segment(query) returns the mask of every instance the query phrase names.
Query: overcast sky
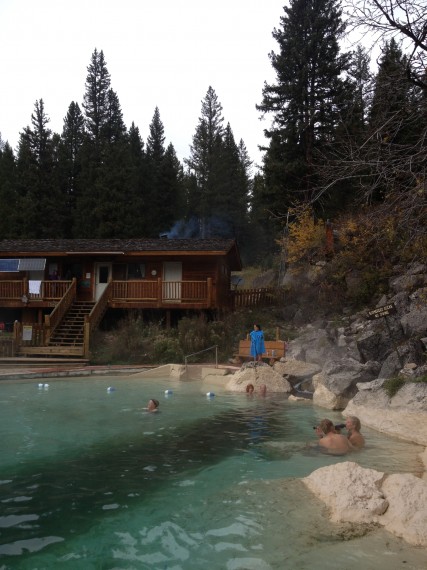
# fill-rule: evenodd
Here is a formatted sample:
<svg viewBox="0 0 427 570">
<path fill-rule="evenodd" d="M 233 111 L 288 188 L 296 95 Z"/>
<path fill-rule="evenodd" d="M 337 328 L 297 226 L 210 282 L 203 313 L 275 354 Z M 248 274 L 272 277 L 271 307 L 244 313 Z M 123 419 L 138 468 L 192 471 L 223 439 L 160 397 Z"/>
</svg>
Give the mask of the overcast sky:
<svg viewBox="0 0 427 570">
<path fill-rule="evenodd" d="M 261 155 L 257 147 L 265 142 L 263 130 L 269 123 L 261 120 L 254 106 L 261 101 L 264 81 L 273 81 L 275 76 L 268 57 L 269 52 L 278 48 L 272 36 L 273 29 L 279 26 L 285 0 L 151 0 L 4 0 L 0 0 L 1 45 L 0 66 L 0 134 L 15 150 L 21 130 L 30 123 L 36 100 L 43 99 L 51 130 L 61 133 L 64 119 L 71 101 L 82 104 L 88 67 L 94 49 L 103 50 L 111 80 L 111 85 L 118 95 L 127 128 L 134 120 L 145 142 L 156 105 L 165 129 L 166 145 L 172 142 L 180 160 L 189 156 L 189 149 L 201 111 L 201 102 L 211 84 L 223 108 L 224 123 L 230 122 L 236 142 L 243 138 L 252 160 L 259 164 Z"/>
</svg>

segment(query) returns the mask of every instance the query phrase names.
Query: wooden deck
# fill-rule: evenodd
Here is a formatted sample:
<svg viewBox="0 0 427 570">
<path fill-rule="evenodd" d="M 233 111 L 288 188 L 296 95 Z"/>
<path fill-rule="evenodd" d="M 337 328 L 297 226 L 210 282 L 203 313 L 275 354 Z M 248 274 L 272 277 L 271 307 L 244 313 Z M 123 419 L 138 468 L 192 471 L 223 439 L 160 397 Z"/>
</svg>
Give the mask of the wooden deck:
<svg viewBox="0 0 427 570">
<path fill-rule="evenodd" d="M 211 278 L 201 281 L 179 281 L 147 280 L 123 281 L 113 280 L 109 291 L 108 306 L 112 308 L 159 308 L 170 309 L 174 308 L 189 309 L 207 309 L 216 308 L 216 291 Z M 70 288 L 75 281 L 41 281 L 37 291 L 31 290 L 30 283 L 26 280 L 15 281 L 0 281 L 0 307 L 24 307 L 33 308 L 56 307 L 69 293 Z M 79 296 L 78 288 L 76 288 L 75 296 Z"/>
</svg>

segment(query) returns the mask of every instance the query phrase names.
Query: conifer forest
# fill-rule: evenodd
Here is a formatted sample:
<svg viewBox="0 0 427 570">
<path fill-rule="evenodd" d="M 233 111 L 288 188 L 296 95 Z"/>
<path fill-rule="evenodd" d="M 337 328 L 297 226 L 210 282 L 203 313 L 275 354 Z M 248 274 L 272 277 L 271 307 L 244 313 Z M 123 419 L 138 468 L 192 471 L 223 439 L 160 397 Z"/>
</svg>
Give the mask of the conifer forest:
<svg viewBox="0 0 427 570">
<path fill-rule="evenodd" d="M 264 154 L 259 170 L 255 167 L 243 140 L 235 140 L 231 124 L 224 121 L 222 105 L 212 85 L 201 95 L 201 109 L 187 157 L 180 163 L 172 143 L 165 145 L 167 126 L 162 123 L 160 109 L 154 109 L 147 139 L 143 141 L 137 124 L 125 125 L 118 93 L 113 90 L 107 63 L 108 54 L 97 48 L 90 56 L 81 102 L 71 101 L 64 113 L 62 133 L 49 129 L 49 112 L 41 98 L 28 111 L 29 125 L 22 128 L 16 150 L 0 137 L 0 239 L 39 238 L 156 238 L 163 234 L 179 237 L 236 237 L 245 263 L 267 263 L 269 253 L 279 250 L 293 223 L 307 222 L 297 238 L 303 243 L 304 228 L 326 225 L 328 220 L 353 243 L 383 256 L 402 250 L 413 256 L 425 255 L 427 248 L 427 0 L 289 0 L 272 34 L 277 46 L 268 56 L 276 78 L 269 84 L 260 78 L 259 100 L 253 102 L 266 123 L 265 138 L 258 143 Z M 308 247 L 300 253 L 308 256 Z"/>
</svg>

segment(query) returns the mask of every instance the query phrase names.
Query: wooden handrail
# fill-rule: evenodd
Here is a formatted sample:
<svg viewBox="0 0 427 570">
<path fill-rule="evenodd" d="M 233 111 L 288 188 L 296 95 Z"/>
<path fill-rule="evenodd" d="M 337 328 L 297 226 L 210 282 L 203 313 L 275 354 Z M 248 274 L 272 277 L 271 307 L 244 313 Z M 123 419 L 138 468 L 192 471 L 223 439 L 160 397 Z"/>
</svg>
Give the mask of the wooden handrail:
<svg viewBox="0 0 427 570">
<path fill-rule="evenodd" d="M 46 339 L 46 343 L 48 343 L 51 336 L 55 329 L 60 323 L 66 313 L 73 303 L 76 297 L 76 278 L 73 278 L 70 285 L 62 298 L 56 306 L 50 315 L 45 315 Z"/>
<path fill-rule="evenodd" d="M 111 297 L 112 289 L 112 282 L 110 281 L 92 309 L 90 313 L 85 317 L 85 321 L 89 324 L 91 332 L 97 327 L 103 316 L 108 306 L 108 303 Z"/>
<path fill-rule="evenodd" d="M 112 288 L 112 282 L 111 279 L 89 314 L 85 316 L 84 331 L 84 338 L 83 342 L 84 346 L 84 357 L 89 358 L 90 338 L 91 332 L 97 327 L 107 309 L 109 301 L 111 297 L 113 289 Z"/>
</svg>

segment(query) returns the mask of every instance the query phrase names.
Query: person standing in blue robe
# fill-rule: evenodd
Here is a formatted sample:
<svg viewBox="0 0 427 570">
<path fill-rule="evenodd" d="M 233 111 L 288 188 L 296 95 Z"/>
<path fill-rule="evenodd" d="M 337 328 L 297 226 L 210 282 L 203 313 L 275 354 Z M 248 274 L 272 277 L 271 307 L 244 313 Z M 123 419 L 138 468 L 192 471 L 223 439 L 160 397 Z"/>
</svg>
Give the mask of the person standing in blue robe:
<svg viewBox="0 0 427 570">
<path fill-rule="evenodd" d="M 250 332 L 251 342 L 250 353 L 254 358 L 255 361 L 262 361 L 262 356 L 265 351 L 264 335 L 260 324 L 254 324 L 254 330 Z"/>
</svg>

